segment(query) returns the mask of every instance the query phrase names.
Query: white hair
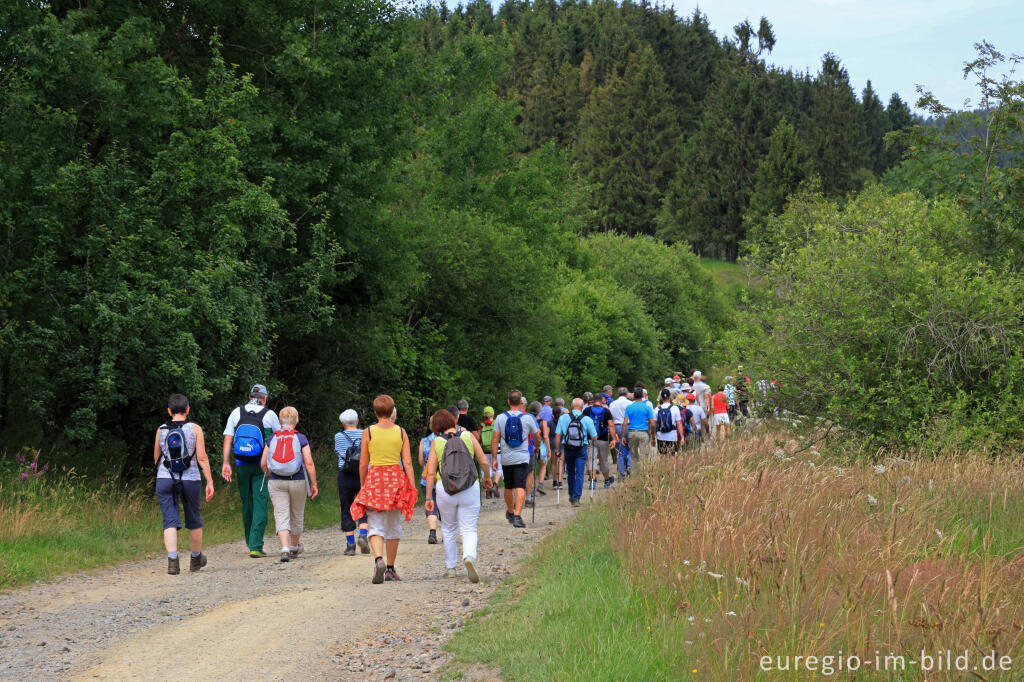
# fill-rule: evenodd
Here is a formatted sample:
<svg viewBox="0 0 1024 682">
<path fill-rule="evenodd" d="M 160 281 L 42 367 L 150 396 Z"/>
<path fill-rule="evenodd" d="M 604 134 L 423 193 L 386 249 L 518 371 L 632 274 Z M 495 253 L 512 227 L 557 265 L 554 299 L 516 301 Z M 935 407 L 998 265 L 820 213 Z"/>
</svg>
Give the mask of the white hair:
<svg viewBox="0 0 1024 682">
<path fill-rule="evenodd" d="M 358 413 L 353 409 L 349 408 L 342 412 L 339 417 L 339 421 L 345 426 L 355 427 L 358 423 Z"/>
</svg>

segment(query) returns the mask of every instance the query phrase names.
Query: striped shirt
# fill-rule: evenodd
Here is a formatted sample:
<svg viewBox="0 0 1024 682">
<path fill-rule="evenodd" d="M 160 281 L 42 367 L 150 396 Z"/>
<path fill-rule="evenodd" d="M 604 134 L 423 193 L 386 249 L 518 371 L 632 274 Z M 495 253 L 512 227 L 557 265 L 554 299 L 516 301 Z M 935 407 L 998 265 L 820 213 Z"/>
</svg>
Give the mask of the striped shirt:
<svg viewBox="0 0 1024 682">
<path fill-rule="evenodd" d="M 334 439 L 334 444 L 335 450 L 338 455 L 338 467 L 341 468 L 344 464 L 345 457 L 348 449 L 353 444 L 359 447 L 361 443 L 362 430 L 357 429 L 353 429 L 336 433 Z"/>
</svg>

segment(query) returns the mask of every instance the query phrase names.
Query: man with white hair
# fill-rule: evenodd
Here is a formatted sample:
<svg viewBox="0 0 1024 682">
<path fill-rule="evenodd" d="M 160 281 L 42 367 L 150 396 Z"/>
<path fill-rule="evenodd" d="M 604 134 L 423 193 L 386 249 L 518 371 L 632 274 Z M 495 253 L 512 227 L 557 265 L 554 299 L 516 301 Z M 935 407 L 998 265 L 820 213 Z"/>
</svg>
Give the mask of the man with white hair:
<svg viewBox="0 0 1024 682">
<path fill-rule="evenodd" d="M 560 415 L 556 428 L 556 450 L 560 448 L 564 449 L 569 489 L 570 504 L 574 507 L 579 507 L 582 494 L 584 471 L 586 467 L 587 452 L 590 440 L 597 437 L 597 431 L 591 418 L 583 415 L 583 399 L 575 398 L 572 402 L 572 411 Z"/>
</svg>

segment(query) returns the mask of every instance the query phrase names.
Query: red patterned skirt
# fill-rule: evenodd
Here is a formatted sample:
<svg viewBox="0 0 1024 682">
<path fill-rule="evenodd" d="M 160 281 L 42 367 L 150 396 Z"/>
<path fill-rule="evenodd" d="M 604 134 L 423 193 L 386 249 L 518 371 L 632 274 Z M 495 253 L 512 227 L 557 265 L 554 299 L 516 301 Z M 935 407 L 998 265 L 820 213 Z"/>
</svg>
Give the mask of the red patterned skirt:
<svg viewBox="0 0 1024 682">
<path fill-rule="evenodd" d="M 410 484 L 407 476 L 400 465 L 376 466 L 370 465 L 367 470 L 366 478 L 360 491 L 349 508 L 353 519 L 360 519 L 368 508 L 378 511 L 385 511 L 396 509 L 402 511 L 407 521 L 411 521 L 419 492 Z"/>
</svg>

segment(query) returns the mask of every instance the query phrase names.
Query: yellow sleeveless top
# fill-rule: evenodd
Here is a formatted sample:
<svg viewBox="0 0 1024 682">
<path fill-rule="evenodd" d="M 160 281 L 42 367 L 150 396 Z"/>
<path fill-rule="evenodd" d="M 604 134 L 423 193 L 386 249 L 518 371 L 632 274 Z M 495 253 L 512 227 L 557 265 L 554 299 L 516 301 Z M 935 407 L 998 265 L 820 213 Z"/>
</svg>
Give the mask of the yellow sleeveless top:
<svg viewBox="0 0 1024 682">
<path fill-rule="evenodd" d="M 401 456 L 403 444 L 402 429 L 396 425 L 389 428 L 382 428 L 376 425 L 369 426 L 370 437 L 368 441 L 369 466 L 388 466 L 401 464 Z"/>
</svg>

